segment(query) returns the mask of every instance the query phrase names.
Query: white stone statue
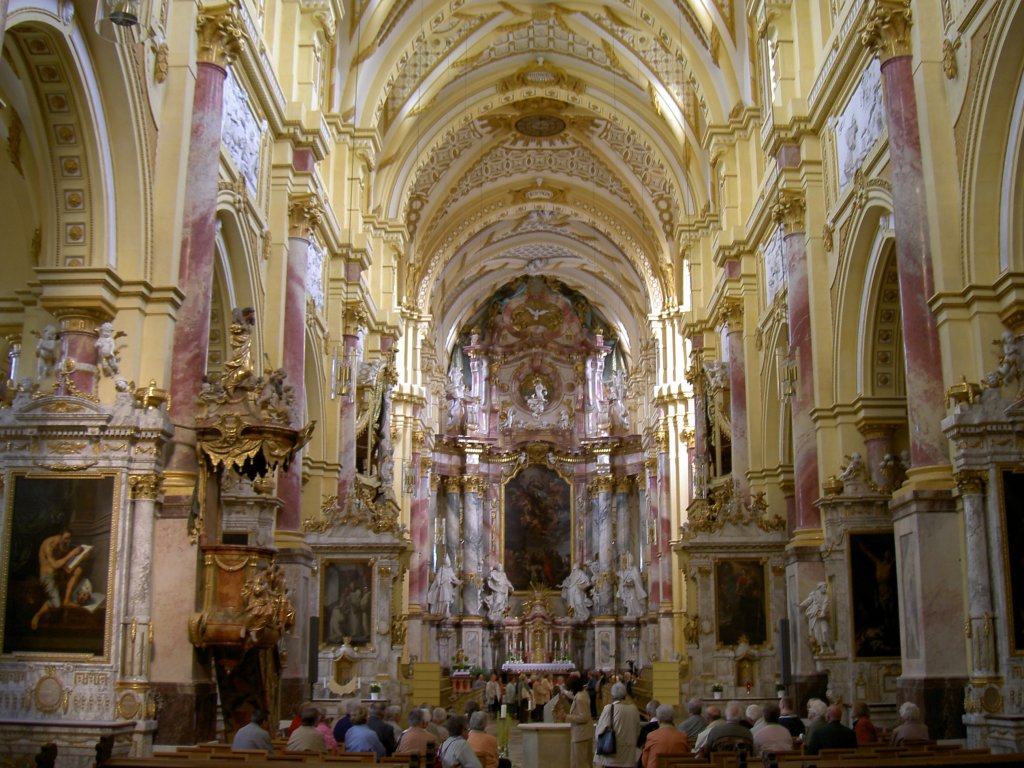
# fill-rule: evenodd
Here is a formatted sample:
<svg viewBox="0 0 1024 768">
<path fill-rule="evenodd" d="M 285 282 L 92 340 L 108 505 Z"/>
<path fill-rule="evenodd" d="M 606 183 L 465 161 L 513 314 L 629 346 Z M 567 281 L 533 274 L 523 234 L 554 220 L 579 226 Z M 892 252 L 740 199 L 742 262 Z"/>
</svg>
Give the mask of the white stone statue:
<svg viewBox="0 0 1024 768">
<path fill-rule="evenodd" d="M 461 358 L 460 354 L 454 354 L 448 374 L 448 381 L 445 388 L 445 392 L 448 403 L 447 429 L 457 429 L 461 427 L 465 417 L 465 406 L 466 390 Z"/>
<path fill-rule="evenodd" d="M 832 653 L 833 649 L 830 621 L 830 604 L 826 582 L 819 582 L 816 588 L 801 602 L 800 607 L 804 609 L 808 624 L 808 631 L 816 654 Z"/>
<path fill-rule="evenodd" d="M 855 451 L 848 457 L 848 463 L 843 469 L 839 477 L 840 480 L 847 481 L 851 480 L 862 479 L 865 471 L 864 463 L 861 454 Z"/>
<path fill-rule="evenodd" d="M 488 618 L 492 621 L 499 621 L 504 618 L 509 602 L 509 596 L 514 588 L 503 569 L 502 563 L 498 563 L 490 572 L 486 582 L 489 592 L 483 597 L 488 610 Z"/>
<path fill-rule="evenodd" d="M 625 609 L 625 619 L 639 619 L 645 612 L 645 601 L 647 594 L 643 586 L 643 578 L 638 569 L 634 564 L 632 554 L 627 552 L 624 559 L 624 567 L 620 570 L 618 578 L 618 593 Z"/>
<path fill-rule="evenodd" d="M 104 321 L 98 328 L 98 335 L 95 345 L 97 353 L 99 370 L 106 376 L 111 378 L 119 373 L 119 361 L 116 348 L 116 337 L 122 334 L 115 334 L 112 324 Z"/>
<path fill-rule="evenodd" d="M 56 366 L 59 346 L 56 329 L 52 324 L 48 324 L 43 329 L 36 346 L 37 370 L 37 379 L 41 380 L 46 378 L 52 374 Z"/>
<path fill-rule="evenodd" d="M 431 614 L 447 617 L 451 616 L 451 609 L 456 596 L 456 589 L 462 583 L 457 577 L 451 566 L 449 557 L 446 553 L 443 565 L 437 572 L 428 589 L 427 597 L 428 609 Z"/>
<path fill-rule="evenodd" d="M 586 591 L 591 585 L 591 580 L 578 562 L 569 575 L 560 583 L 562 597 L 570 611 L 571 618 L 577 623 L 586 622 L 589 618 L 592 601 Z"/>
<path fill-rule="evenodd" d="M 546 409 L 548 404 L 548 390 L 539 376 L 534 378 L 534 392 L 531 396 L 527 398 L 527 403 L 531 411 L 537 416 Z"/>
</svg>

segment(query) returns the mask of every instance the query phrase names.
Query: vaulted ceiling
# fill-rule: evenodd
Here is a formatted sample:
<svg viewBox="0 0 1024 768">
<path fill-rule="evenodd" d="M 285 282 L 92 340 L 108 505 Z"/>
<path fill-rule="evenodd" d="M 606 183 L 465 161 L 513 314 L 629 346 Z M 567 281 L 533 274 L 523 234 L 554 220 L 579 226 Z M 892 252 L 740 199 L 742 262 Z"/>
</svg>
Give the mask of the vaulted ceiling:
<svg viewBox="0 0 1024 768">
<path fill-rule="evenodd" d="M 645 317 L 687 301 L 679 292 L 679 247 L 688 223 L 702 212 L 709 199 L 709 159 L 701 143 L 708 125 L 725 122 L 732 111 L 752 100 L 751 32 L 742 0 L 579 0 L 565 3 L 452 0 L 356 0 L 343 25 L 347 40 L 342 111 L 362 131 L 374 131 L 382 143 L 371 193 L 371 210 L 382 221 L 405 226 L 410 236 L 404 272 L 403 301 L 433 315 L 438 338 L 444 341 L 502 284 L 523 273 L 550 275 L 585 293 L 615 325 L 628 350 L 646 339 Z"/>
</svg>

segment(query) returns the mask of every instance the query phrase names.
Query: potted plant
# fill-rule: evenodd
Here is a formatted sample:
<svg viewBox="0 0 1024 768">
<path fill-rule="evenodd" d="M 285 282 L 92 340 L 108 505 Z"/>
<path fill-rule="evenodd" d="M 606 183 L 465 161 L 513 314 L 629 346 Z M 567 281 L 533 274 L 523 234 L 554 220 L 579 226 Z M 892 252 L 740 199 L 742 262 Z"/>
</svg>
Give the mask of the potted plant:
<svg viewBox="0 0 1024 768">
<path fill-rule="evenodd" d="M 712 693 L 714 699 L 721 699 L 724 689 L 722 684 L 718 682 L 714 682 L 712 686 Z"/>
<path fill-rule="evenodd" d="M 369 687 L 370 699 L 372 700 L 376 700 L 380 699 L 381 687 L 380 683 L 376 682 L 372 682 Z"/>
<path fill-rule="evenodd" d="M 775 685 L 775 689 L 777 698 L 781 698 L 784 694 L 785 696 L 786 689 L 781 681 L 776 681 Z"/>
</svg>

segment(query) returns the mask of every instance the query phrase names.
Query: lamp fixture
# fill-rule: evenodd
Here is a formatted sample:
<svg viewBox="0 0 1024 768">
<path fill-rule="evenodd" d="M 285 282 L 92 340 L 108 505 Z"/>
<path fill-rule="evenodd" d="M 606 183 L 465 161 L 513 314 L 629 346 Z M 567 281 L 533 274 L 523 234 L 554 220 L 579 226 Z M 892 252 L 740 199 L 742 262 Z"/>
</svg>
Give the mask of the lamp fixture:
<svg viewBox="0 0 1024 768">
<path fill-rule="evenodd" d="M 105 4 L 107 11 L 107 19 L 114 24 L 121 27 L 132 27 L 138 24 L 138 14 L 139 0 L 105 0 Z"/>
</svg>

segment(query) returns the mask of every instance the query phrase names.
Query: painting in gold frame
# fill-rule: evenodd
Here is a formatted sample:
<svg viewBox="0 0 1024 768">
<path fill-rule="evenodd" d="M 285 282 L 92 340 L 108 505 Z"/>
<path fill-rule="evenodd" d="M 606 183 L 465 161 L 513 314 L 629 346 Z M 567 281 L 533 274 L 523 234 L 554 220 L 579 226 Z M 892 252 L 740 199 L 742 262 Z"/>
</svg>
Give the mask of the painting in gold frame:
<svg viewBox="0 0 1024 768">
<path fill-rule="evenodd" d="M 369 560 L 337 560 L 325 562 L 322 567 L 321 600 L 321 642 L 325 645 L 340 645 L 346 641 L 352 646 L 365 646 L 370 644 L 372 639 L 373 595 L 373 566 Z"/>
<path fill-rule="evenodd" d="M 849 532 L 849 573 L 853 656 L 859 658 L 876 658 L 899 657 L 901 653 L 895 538 L 891 531 Z M 912 641 L 907 658 L 916 658 L 916 641 Z M 917 637 L 912 627 L 908 625 L 908 640 Z M 917 611 L 908 616 L 908 621 L 916 621 Z M 909 555 L 905 550 L 902 556 L 906 566 Z"/>
<path fill-rule="evenodd" d="M 765 564 L 760 560 L 737 559 L 733 560 L 718 560 L 715 564 L 715 587 L 718 642 L 720 646 L 735 646 L 744 641 L 750 646 L 758 646 L 767 643 L 768 623 L 766 600 L 766 585 Z"/>
<path fill-rule="evenodd" d="M 2 649 L 5 654 L 26 654 L 106 656 L 110 629 L 110 605 L 113 593 L 112 552 L 116 545 L 115 504 L 119 496 L 119 484 L 114 474 L 71 477 L 17 473 L 8 481 L 10 490 L 5 516 L 4 561 L 2 591 L 4 610 Z"/>
<path fill-rule="evenodd" d="M 572 495 L 570 483 L 554 469 L 541 464 L 528 464 L 506 482 L 503 491 L 504 513 L 503 521 L 504 567 L 510 581 L 516 590 L 528 590 L 534 584 L 553 590 L 567 577 L 571 569 L 573 529 L 572 524 Z"/>
<path fill-rule="evenodd" d="M 1003 538 L 1002 543 L 1007 593 L 1009 645 L 1011 652 L 1015 655 L 1024 655 L 1024 549 L 1020 544 L 1024 539 L 1024 508 L 1019 501 L 1024 493 L 1024 474 L 1013 471 L 1003 471 L 1002 476 L 1000 505 Z"/>
</svg>

